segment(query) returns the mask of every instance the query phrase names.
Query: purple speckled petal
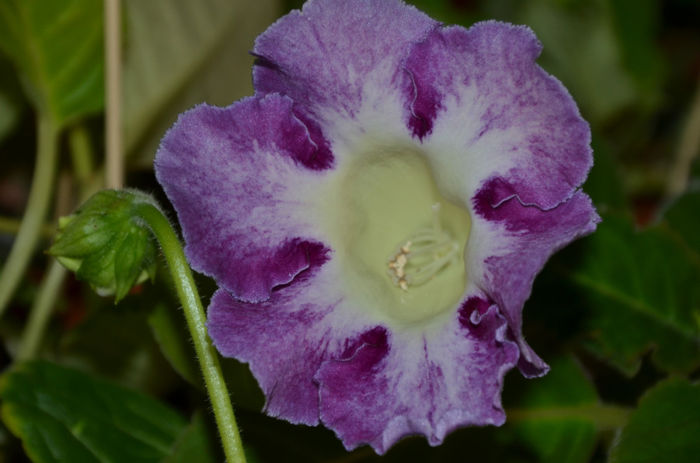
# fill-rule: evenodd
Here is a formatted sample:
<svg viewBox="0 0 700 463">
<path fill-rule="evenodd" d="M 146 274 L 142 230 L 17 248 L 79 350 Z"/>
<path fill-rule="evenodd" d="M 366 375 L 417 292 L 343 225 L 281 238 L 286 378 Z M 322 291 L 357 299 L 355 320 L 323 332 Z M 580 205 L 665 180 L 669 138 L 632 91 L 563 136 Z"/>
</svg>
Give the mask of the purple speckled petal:
<svg viewBox="0 0 700 463">
<path fill-rule="evenodd" d="M 309 251 L 310 268 L 297 276 L 292 284 L 275 290 L 269 300 L 258 303 L 243 303 L 223 290 L 216 291 L 208 309 L 208 331 L 215 345 L 222 355 L 249 363 L 252 372 L 266 396 L 265 412 L 272 416 L 282 418 L 294 423 L 316 425 L 319 421 L 318 388 L 313 379 L 322 361 L 338 355 L 345 350 L 345 340 L 356 336 L 372 326 L 364 317 L 362 309 L 349 310 L 338 277 L 338 270 L 329 259 L 331 252 L 322 245 L 314 243 Z"/>
<path fill-rule="evenodd" d="M 339 358 L 323 362 L 316 376 L 320 389 L 321 420 L 335 431 L 349 450 L 367 442 L 381 455 L 401 437 L 414 434 L 424 434 L 431 445 L 439 445 L 450 430 L 467 425 L 502 424 L 506 419 L 499 400 L 504 374 L 518 362 L 518 347 L 507 339 L 507 324 L 495 306 L 478 297 L 469 297 L 451 322 L 431 331 L 418 333 L 397 331 L 389 332 L 381 326 L 368 330 L 351 342 Z"/>
<path fill-rule="evenodd" d="M 278 311 L 270 300 L 255 304 L 238 301 L 225 291 L 220 289 L 214 294 L 209 307 L 208 331 L 215 345 L 221 354 L 250 364 L 250 368 L 266 397 L 265 412 L 271 416 L 284 419 L 296 424 L 318 425 L 318 391 L 312 380 L 314 372 L 326 354 L 322 341 L 324 332 L 311 331 L 325 316 L 321 310 Z M 311 334 L 318 335 L 309 340 Z M 272 300 L 278 299 L 273 295 Z"/>
<path fill-rule="evenodd" d="M 305 3 L 301 11 L 294 11 L 277 21 L 256 40 L 254 54 L 259 57 L 254 72 L 254 85 L 258 93 L 279 92 L 290 96 L 318 121 L 327 125 L 329 119 L 354 117 L 364 103 L 371 105 L 375 111 L 385 111 L 385 99 L 399 102 L 401 98 L 390 98 L 391 93 L 405 93 L 405 75 L 401 68 L 401 61 L 408 53 L 409 45 L 425 37 L 438 23 L 416 9 L 398 0 L 311 0 Z M 394 122 L 402 122 L 398 116 Z"/>
<path fill-rule="evenodd" d="M 288 283 L 301 271 L 308 267 L 308 236 L 313 236 L 313 226 L 307 223 L 301 192 L 313 189 L 321 175 L 321 168 L 332 165 L 332 157 L 314 142 L 309 130 L 293 113 L 293 104 L 290 99 L 275 94 L 262 98 L 248 98 L 224 108 L 201 105 L 183 114 L 163 139 L 155 161 L 156 175 L 177 212 L 186 243 L 186 254 L 193 268 L 215 278 L 219 284 L 243 300 L 260 301 L 267 299 L 275 286 Z"/>
<path fill-rule="evenodd" d="M 475 24 L 469 29 L 450 27 L 435 31 L 424 41 L 414 46 L 405 66 L 415 84 L 415 100 L 411 102 L 413 116 L 409 123 L 415 135 L 422 140 L 438 171 L 457 172 L 462 176 L 454 180 L 457 197 L 471 197 L 485 179 L 498 176 L 504 183 L 493 198 L 494 205 L 517 194 L 523 203 L 535 204 L 544 209 L 550 209 L 571 196 L 584 180 L 592 164 L 589 126 L 580 116 L 575 103 L 560 82 L 534 63 L 542 46 L 529 28 L 492 21 Z"/>
<path fill-rule="evenodd" d="M 534 279 L 551 255 L 575 239 L 593 232 L 600 220 L 588 196 L 578 191 L 569 199 L 553 209 L 544 211 L 537 207 L 524 205 L 515 197 L 502 202 L 498 207 L 492 207 L 493 196 L 498 194 L 501 179 L 492 179 L 486 183 L 475 196 L 471 235 L 467 246 L 468 272 L 473 282 L 483 290 L 501 308 L 520 347 L 521 357 L 518 366 L 525 377 L 540 376 L 547 372 L 548 367 L 532 350 L 521 336 L 522 308 L 530 293 Z"/>
</svg>

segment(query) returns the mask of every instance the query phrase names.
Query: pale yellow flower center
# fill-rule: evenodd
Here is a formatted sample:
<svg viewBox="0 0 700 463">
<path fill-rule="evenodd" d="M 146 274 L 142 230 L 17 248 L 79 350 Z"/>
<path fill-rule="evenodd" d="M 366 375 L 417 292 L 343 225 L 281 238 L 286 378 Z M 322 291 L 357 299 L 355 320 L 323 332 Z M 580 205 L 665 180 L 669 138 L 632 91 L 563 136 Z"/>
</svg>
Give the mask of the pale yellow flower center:
<svg viewBox="0 0 700 463">
<path fill-rule="evenodd" d="M 343 269 L 343 282 L 353 299 L 382 319 L 405 324 L 422 323 L 455 309 L 463 294 L 467 283 L 464 261 L 464 252 L 470 229 L 470 218 L 466 209 L 449 201 L 441 194 L 423 154 L 414 148 L 374 147 L 350 158 L 337 167 L 321 200 L 323 219 L 336 258 Z"/>
</svg>

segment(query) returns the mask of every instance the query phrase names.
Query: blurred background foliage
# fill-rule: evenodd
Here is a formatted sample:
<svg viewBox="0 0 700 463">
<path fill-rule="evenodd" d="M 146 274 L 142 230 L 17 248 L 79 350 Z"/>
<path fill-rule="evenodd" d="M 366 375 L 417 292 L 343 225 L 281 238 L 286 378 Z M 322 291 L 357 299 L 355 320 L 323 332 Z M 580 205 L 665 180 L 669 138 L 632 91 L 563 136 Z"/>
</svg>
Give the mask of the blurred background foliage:
<svg viewBox="0 0 700 463">
<path fill-rule="evenodd" d="M 553 366 L 548 377 L 527 381 L 514 371 L 505 378 L 504 403 L 510 418 L 503 428 L 468 428 L 454 432 L 441 447 L 430 448 L 423 438 L 407 438 L 381 458 L 366 447 L 347 454 L 331 431 L 288 424 L 260 414 L 263 398 L 247 367 L 229 359 L 224 364 L 249 458 L 258 462 L 580 462 L 696 461 L 700 452 L 700 334 L 700 75 L 700 2 L 693 0 L 416 0 L 411 3 L 447 24 L 469 25 L 479 20 L 495 19 L 530 25 L 545 46 L 538 64 L 564 82 L 592 127 L 596 163 L 585 186 L 604 219 L 597 232 L 556 254 L 539 277 L 524 312 L 526 336 L 537 352 Z M 50 200 L 27 265 L 0 321 L 2 423 L 0 427 L 0 462 L 109 461 L 223 461 L 194 356 L 168 275 L 161 267 L 154 284 L 141 284 L 119 303 L 96 295 L 86 285 L 52 267 L 46 254 L 59 216 L 69 212 L 104 182 L 103 25 L 101 3 L 94 0 L 0 0 L 0 262 L 7 262 L 39 175 L 37 159 L 42 159 L 41 127 L 48 125 L 56 148 L 45 190 Z M 250 48 L 256 35 L 300 1 L 264 0 L 122 0 L 123 138 L 127 185 L 153 193 L 167 204 L 153 176 L 152 160 L 160 138 L 183 110 L 203 101 L 223 106 L 252 93 Z M 31 309 L 43 297 L 54 310 L 31 363 L 20 361 Z M 206 303 L 215 285 L 202 277 L 198 282 Z"/>
</svg>

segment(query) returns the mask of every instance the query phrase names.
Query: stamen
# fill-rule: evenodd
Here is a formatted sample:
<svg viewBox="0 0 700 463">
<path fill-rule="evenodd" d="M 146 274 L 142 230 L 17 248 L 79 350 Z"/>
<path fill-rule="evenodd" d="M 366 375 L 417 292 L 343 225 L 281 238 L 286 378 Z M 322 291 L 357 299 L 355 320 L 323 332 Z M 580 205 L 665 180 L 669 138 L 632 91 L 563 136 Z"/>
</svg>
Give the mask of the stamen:
<svg viewBox="0 0 700 463">
<path fill-rule="evenodd" d="M 406 292 L 410 286 L 420 285 L 429 281 L 445 267 L 457 261 L 460 248 L 459 243 L 451 237 L 451 235 L 442 229 L 439 219 L 440 204 L 436 203 L 432 208 L 432 226 L 419 229 L 399 246 L 394 254 L 387 259 L 387 272 L 394 284 Z"/>
</svg>

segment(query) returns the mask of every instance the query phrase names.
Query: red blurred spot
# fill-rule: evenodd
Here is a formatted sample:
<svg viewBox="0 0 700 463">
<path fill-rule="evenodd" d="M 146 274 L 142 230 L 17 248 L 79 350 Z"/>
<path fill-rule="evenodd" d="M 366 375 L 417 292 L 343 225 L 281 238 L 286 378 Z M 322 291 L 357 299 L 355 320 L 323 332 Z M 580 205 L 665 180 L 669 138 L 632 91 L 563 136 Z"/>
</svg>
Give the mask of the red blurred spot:
<svg viewBox="0 0 700 463">
<path fill-rule="evenodd" d="M 129 292 L 130 295 L 138 295 L 142 293 L 143 291 L 143 286 L 142 284 L 138 284 L 138 285 L 133 286 Z"/>
</svg>

